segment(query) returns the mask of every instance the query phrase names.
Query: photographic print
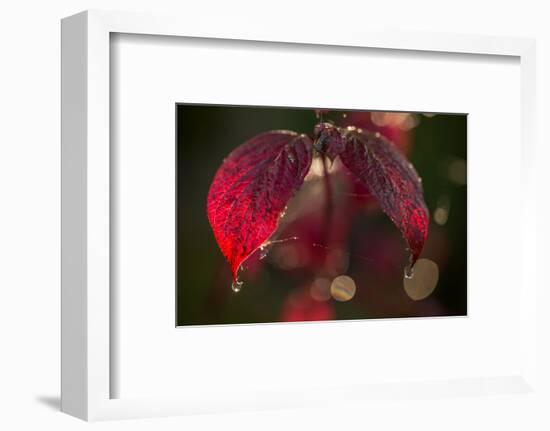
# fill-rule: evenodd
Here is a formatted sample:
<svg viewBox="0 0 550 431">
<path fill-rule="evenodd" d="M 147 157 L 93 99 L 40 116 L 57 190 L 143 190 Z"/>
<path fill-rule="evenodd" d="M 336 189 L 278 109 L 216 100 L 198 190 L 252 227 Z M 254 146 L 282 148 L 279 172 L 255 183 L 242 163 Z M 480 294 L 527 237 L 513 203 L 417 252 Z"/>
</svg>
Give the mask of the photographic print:
<svg viewBox="0 0 550 431">
<path fill-rule="evenodd" d="M 467 118 L 465 114 L 393 112 L 297 108 L 176 104 L 176 270 L 177 326 L 445 316 L 467 315 Z"/>
</svg>

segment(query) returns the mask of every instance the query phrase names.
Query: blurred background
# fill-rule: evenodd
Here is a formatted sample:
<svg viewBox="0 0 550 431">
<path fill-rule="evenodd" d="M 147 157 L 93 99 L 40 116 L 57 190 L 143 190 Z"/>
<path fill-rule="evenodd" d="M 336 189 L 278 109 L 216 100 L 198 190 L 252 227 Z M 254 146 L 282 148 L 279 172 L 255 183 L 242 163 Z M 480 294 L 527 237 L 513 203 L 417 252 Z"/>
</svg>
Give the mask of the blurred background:
<svg viewBox="0 0 550 431">
<path fill-rule="evenodd" d="M 352 125 L 380 133 L 393 141 L 413 164 L 423 181 L 425 199 L 430 212 L 430 225 L 426 244 L 411 278 L 403 276 L 408 259 L 406 243 L 398 229 L 380 209 L 375 200 L 336 158 L 325 179 L 322 160 L 315 158 L 303 186 L 290 202 L 286 213 L 273 237 L 274 242 L 267 250 L 257 252 L 246 261 L 239 277 L 243 282 L 241 292 L 232 292 L 230 269 L 216 243 L 206 215 L 206 196 L 216 170 L 231 151 L 256 134 L 275 129 L 286 129 L 311 135 L 320 114 L 313 109 L 184 105 L 176 106 L 177 122 L 177 325 L 196 325 L 322 320 L 467 315 L 467 206 L 466 179 L 467 115 L 462 114 L 445 114 L 322 110 L 323 120 L 342 126 Z M 332 192 L 331 203 L 326 199 L 327 178 Z"/>
</svg>

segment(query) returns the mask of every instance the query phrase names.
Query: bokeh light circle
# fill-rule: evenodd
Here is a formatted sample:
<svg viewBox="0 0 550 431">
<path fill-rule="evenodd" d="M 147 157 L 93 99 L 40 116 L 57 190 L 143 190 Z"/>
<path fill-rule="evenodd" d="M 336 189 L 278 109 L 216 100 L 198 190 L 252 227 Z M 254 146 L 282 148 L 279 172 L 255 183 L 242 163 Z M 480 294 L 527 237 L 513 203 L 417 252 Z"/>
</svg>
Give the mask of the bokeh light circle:
<svg viewBox="0 0 550 431">
<path fill-rule="evenodd" d="M 439 277 L 439 269 L 437 264 L 433 261 L 429 259 L 419 259 L 414 266 L 412 276 L 408 277 L 404 276 L 403 281 L 404 288 L 406 293 L 411 299 L 416 301 L 424 299 L 431 295 L 437 285 Z"/>
<path fill-rule="evenodd" d="M 340 275 L 333 280 L 331 284 L 330 291 L 332 297 L 337 301 L 343 302 L 351 300 L 354 296 L 356 292 L 356 285 L 354 280 L 350 277 L 346 275 Z"/>
</svg>

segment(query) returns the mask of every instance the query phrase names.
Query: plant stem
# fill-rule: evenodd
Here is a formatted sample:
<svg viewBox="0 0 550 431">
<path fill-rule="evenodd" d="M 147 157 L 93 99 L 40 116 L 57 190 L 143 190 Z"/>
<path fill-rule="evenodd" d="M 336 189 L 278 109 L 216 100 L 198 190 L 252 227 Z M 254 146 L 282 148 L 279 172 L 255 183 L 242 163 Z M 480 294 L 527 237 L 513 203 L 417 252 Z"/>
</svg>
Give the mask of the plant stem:
<svg viewBox="0 0 550 431">
<path fill-rule="evenodd" d="M 323 177 L 325 188 L 325 200 L 324 229 L 324 234 L 325 236 L 324 241 L 326 242 L 328 234 L 330 230 L 331 220 L 332 222 L 333 200 L 332 187 L 331 187 L 329 174 L 328 169 L 328 164 L 327 157 L 322 153 L 323 171 Z"/>
</svg>

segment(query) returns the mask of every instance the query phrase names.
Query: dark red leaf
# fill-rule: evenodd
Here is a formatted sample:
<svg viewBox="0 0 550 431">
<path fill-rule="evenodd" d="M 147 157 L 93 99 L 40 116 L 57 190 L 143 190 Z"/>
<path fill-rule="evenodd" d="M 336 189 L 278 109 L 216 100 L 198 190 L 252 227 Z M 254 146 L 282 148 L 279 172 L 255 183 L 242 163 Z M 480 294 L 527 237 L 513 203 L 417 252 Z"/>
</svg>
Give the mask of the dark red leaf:
<svg viewBox="0 0 550 431">
<path fill-rule="evenodd" d="M 275 230 L 289 200 L 301 185 L 310 167 L 312 158 L 312 140 L 307 136 L 288 131 L 274 131 L 261 134 L 249 140 L 234 150 L 224 161 L 218 170 L 210 187 L 207 200 L 207 214 L 219 247 L 230 265 L 234 282 L 237 278 L 237 273 L 242 263 L 257 249 L 269 239 Z"/>
<path fill-rule="evenodd" d="M 401 152 L 389 141 L 380 135 L 353 128 L 343 129 L 345 145 L 340 155 L 342 161 L 351 172 L 356 175 L 378 201 L 382 209 L 400 230 L 407 242 L 411 253 L 411 267 L 416 262 L 423 248 L 428 231 L 429 213 L 424 200 L 421 180 L 411 163 L 407 161 Z"/>
<path fill-rule="evenodd" d="M 329 123 L 320 123 L 315 126 L 314 131 L 315 139 L 314 146 L 317 151 L 333 160 L 343 151 L 344 141 L 341 132 L 339 128 Z"/>
</svg>

